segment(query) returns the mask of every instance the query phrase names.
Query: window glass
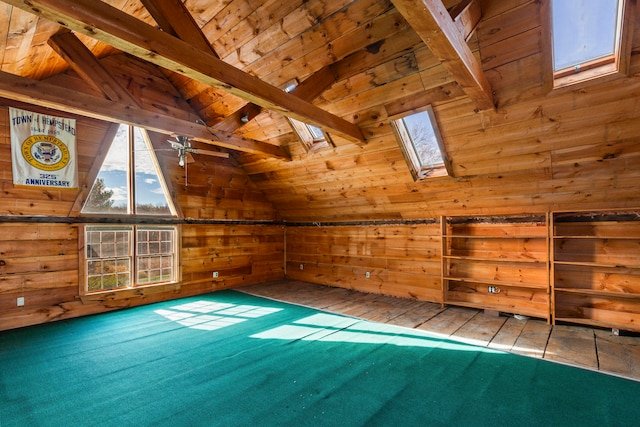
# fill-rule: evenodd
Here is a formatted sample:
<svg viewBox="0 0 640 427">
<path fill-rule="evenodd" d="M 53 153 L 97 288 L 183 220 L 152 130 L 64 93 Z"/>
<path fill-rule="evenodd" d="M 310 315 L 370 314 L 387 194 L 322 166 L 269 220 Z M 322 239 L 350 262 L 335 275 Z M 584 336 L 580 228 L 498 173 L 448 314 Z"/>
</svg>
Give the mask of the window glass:
<svg viewBox="0 0 640 427">
<path fill-rule="evenodd" d="M 551 4 L 553 44 L 553 60 L 555 72 L 569 68 L 580 69 L 582 65 L 592 61 L 612 56 L 616 54 L 619 37 L 620 7 L 619 1 L 613 0 L 553 0 Z"/>
<path fill-rule="evenodd" d="M 108 151 L 100 170 L 82 210 L 83 213 L 94 213 L 125 214 L 129 212 L 130 189 L 129 188 L 129 166 L 130 162 L 129 153 L 129 126 L 124 125 L 120 125 Z"/>
<path fill-rule="evenodd" d="M 100 291 L 128 287 L 131 283 L 131 258 L 130 253 L 131 227 L 127 227 L 114 229 L 109 227 L 88 227 L 86 231 L 87 292 Z"/>
<path fill-rule="evenodd" d="M 126 214 L 159 215 L 170 216 L 175 214 L 175 210 L 170 200 L 166 185 L 159 170 L 151 144 L 145 131 L 140 128 L 121 124 L 118 129 L 83 208 L 81 213 L 98 214 Z"/>
<path fill-rule="evenodd" d="M 134 145 L 134 162 L 135 176 L 134 180 L 135 188 L 135 213 L 149 215 L 172 215 L 172 211 L 170 207 L 167 189 L 161 176 L 158 172 L 158 167 L 153 154 L 153 150 L 146 134 L 141 128 L 133 127 Z"/>
</svg>

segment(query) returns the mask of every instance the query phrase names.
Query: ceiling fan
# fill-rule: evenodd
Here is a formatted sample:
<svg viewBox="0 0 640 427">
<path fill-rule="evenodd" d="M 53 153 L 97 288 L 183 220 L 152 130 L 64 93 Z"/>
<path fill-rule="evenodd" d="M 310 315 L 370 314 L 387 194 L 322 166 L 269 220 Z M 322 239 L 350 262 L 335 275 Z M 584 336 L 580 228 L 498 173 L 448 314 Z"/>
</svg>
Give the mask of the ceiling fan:
<svg viewBox="0 0 640 427">
<path fill-rule="evenodd" d="M 185 169 L 185 186 L 188 185 L 187 177 L 188 169 L 188 164 L 195 161 L 192 154 L 205 155 L 224 158 L 229 158 L 229 154 L 221 152 L 205 150 L 192 147 L 191 143 L 187 136 L 177 135 L 175 140 L 167 140 L 171 145 L 172 148 L 178 152 L 178 164 Z"/>
</svg>

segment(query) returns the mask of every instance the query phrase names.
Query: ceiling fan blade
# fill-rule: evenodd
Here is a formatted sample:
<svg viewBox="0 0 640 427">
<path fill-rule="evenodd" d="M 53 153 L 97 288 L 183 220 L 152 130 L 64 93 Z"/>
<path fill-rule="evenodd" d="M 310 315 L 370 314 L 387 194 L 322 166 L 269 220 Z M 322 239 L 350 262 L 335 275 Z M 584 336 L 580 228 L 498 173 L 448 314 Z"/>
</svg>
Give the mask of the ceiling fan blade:
<svg viewBox="0 0 640 427">
<path fill-rule="evenodd" d="M 212 151 L 193 148 L 192 148 L 188 151 L 198 154 L 206 155 L 216 157 L 225 158 L 229 158 L 229 154 L 228 153 Z"/>
<path fill-rule="evenodd" d="M 184 145 L 176 141 L 171 140 L 167 140 L 171 145 L 173 149 L 179 150 L 184 148 Z"/>
</svg>

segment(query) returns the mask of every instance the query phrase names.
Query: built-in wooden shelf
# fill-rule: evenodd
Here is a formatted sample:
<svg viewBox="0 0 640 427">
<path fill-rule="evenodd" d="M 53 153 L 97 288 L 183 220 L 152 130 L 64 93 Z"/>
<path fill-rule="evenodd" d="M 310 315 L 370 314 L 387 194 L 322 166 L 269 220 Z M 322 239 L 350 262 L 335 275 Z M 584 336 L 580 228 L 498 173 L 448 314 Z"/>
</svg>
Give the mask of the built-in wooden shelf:
<svg viewBox="0 0 640 427">
<path fill-rule="evenodd" d="M 548 215 L 531 217 L 441 217 L 442 245 L 442 269 L 443 299 L 446 304 L 457 305 L 543 318 L 550 321 L 550 296 L 548 248 L 549 242 Z"/>
<path fill-rule="evenodd" d="M 481 279 L 469 277 L 463 277 L 445 276 L 445 279 L 451 281 L 456 281 L 474 283 L 482 283 L 491 286 L 503 287 L 526 288 L 538 289 L 542 286 L 538 283 L 511 282 L 499 280 Z M 499 291 L 496 293 L 500 293 Z"/>
<path fill-rule="evenodd" d="M 552 239 L 551 247 L 552 307 L 554 322 L 570 322 L 602 327 L 640 331 L 640 210 L 621 210 L 602 212 L 571 212 L 553 213 L 551 217 Z"/>
</svg>

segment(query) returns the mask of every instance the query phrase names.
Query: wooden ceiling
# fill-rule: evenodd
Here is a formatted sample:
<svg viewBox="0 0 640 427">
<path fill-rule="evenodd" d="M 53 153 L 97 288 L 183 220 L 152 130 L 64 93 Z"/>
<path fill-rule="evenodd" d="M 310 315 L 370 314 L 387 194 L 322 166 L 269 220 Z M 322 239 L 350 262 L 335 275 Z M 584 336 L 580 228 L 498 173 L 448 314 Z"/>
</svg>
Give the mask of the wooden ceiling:
<svg viewBox="0 0 640 427">
<path fill-rule="evenodd" d="M 548 211 L 562 205 L 581 206 L 634 205 L 635 197 L 629 194 L 634 175 L 614 175 L 626 182 L 606 197 L 590 194 L 590 179 L 601 179 L 603 189 L 615 178 L 609 167 L 599 175 L 598 158 L 612 150 L 625 154 L 625 166 L 637 160 L 633 146 L 634 131 L 610 133 L 636 117 L 629 107 L 637 102 L 628 90 L 638 87 L 632 56 L 630 75 L 578 90 L 550 93 L 545 76 L 545 2 L 529 0 L 350 0 L 114 0 L 89 2 L 78 0 L 4 0 L 0 5 L 0 96 L 95 118 L 137 124 L 159 133 L 184 135 L 226 150 L 286 220 L 297 221 L 424 218 L 445 213 L 504 213 Z M 456 176 L 414 183 L 387 118 L 432 104 Z M 336 147 L 307 154 L 284 117 L 288 116 L 318 125 L 331 134 Z M 173 87 L 162 89 L 164 99 L 146 99 L 130 82 L 144 77 L 146 66 L 131 66 L 142 61 L 157 68 Z M 301 84 L 291 95 L 281 89 L 294 78 Z M 614 143 L 624 145 L 610 150 L 601 147 Z"/>
</svg>

